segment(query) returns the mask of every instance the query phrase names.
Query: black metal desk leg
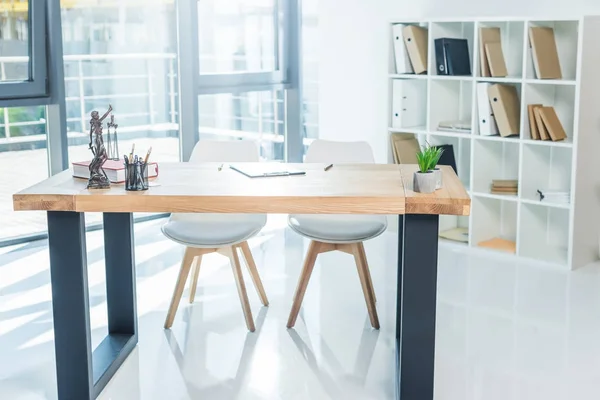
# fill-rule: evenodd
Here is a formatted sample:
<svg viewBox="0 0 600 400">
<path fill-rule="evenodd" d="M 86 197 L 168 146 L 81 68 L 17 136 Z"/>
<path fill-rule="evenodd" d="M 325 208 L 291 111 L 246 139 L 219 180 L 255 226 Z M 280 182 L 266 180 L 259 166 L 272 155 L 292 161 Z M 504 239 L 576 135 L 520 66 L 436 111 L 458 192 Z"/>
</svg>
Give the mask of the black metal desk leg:
<svg viewBox="0 0 600 400">
<path fill-rule="evenodd" d="M 397 374 L 397 398 L 404 400 L 432 400 L 434 391 L 435 334 L 438 245 L 438 237 L 439 215 L 401 215 L 399 221 L 398 245 L 399 249 L 398 264 L 398 285 L 396 333 L 398 369 Z"/>
<path fill-rule="evenodd" d="M 90 324 L 85 231 L 84 217 L 82 213 L 68 212 L 48 212 L 48 225 L 54 324 L 58 395 L 59 400 L 84 400 L 95 399 L 138 343 L 136 310 L 133 229 L 133 220 L 131 213 L 117 214 L 105 214 L 104 222 L 107 298 L 109 334 L 92 353 Z"/>
<path fill-rule="evenodd" d="M 68 400 L 90 399 L 93 395 L 92 361 L 87 268 L 85 229 L 84 217 L 82 213 L 52 211 L 47 213 L 51 275 L 52 297 L 54 324 L 55 349 L 57 376 L 58 398 Z"/>
</svg>

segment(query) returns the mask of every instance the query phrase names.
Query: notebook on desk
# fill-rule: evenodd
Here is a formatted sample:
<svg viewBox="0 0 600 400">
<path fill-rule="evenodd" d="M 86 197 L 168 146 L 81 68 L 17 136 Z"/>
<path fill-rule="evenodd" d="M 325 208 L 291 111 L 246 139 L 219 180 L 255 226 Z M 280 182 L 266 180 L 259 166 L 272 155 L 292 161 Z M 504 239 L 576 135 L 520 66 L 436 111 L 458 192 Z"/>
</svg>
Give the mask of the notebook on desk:
<svg viewBox="0 0 600 400">
<path fill-rule="evenodd" d="M 234 165 L 230 165 L 230 168 L 242 174 L 251 178 L 280 176 L 301 175 L 305 175 L 305 171 L 303 171 L 287 167 L 283 164 L 277 163 L 252 163 L 254 164 Z"/>
</svg>

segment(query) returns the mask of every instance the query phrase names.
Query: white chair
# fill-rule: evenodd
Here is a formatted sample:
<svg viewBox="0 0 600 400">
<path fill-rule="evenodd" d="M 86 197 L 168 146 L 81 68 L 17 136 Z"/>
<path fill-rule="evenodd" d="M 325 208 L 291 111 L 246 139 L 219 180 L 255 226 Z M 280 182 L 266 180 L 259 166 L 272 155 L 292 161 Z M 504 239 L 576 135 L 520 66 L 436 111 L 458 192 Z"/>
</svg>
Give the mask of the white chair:
<svg viewBox="0 0 600 400">
<path fill-rule="evenodd" d="M 365 240 L 375 238 L 384 232 L 387 227 L 387 220 L 385 216 L 364 215 L 290 215 L 288 219 L 289 226 L 297 233 L 311 240 L 297 287 L 287 325 L 288 329 L 294 326 L 298 315 L 309 280 L 318 254 L 337 250 L 353 255 L 355 260 L 372 327 L 376 329 L 380 327 L 375 304 L 376 298 L 363 244 Z M 335 168 L 335 163 L 374 163 L 374 158 L 370 145 L 365 142 L 340 142 L 320 140 L 315 140 L 308 149 L 305 160 L 306 163 L 333 163 Z"/>
<path fill-rule="evenodd" d="M 267 219 L 266 215 L 244 214 L 218 214 L 174 213 L 162 228 L 162 232 L 168 238 L 187 247 L 185 252 L 164 327 L 168 330 L 172 325 L 190 270 L 194 270 L 190 286 L 190 295 L 189 302 L 193 304 L 203 255 L 216 252 L 229 258 L 245 318 L 248 330 L 254 333 L 255 327 L 238 256 L 238 249 L 241 251 L 255 287 L 264 306 L 268 306 L 268 300 L 247 241 L 264 227 Z M 196 144 L 189 162 L 259 162 L 259 156 L 255 143 L 248 141 L 201 141 Z"/>
</svg>

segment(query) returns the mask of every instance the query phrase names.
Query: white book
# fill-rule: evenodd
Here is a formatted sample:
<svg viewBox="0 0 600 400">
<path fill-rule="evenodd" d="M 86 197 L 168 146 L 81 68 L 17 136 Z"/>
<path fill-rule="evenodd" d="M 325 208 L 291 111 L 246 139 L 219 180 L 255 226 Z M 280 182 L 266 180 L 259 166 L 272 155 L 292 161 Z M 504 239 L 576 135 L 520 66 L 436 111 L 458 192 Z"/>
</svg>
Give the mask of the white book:
<svg viewBox="0 0 600 400">
<path fill-rule="evenodd" d="M 394 49 L 396 70 L 396 74 L 411 74 L 415 72 L 412 66 L 406 46 L 404 42 L 402 29 L 407 25 L 403 24 L 392 24 Z"/>
<path fill-rule="evenodd" d="M 488 94 L 488 87 L 492 85 L 489 83 L 477 83 L 477 93 L 479 133 L 481 135 L 487 136 L 498 135 L 499 133 L 496 121 L 494 117 Z"/>
<path fill-rule="evenodd" d="M 393 80 L 392 93 L 392 128 L 424 127 L 426 124 L 427 90 L 426 81 L 422 80 L 400 79 Z"/>
</svg>

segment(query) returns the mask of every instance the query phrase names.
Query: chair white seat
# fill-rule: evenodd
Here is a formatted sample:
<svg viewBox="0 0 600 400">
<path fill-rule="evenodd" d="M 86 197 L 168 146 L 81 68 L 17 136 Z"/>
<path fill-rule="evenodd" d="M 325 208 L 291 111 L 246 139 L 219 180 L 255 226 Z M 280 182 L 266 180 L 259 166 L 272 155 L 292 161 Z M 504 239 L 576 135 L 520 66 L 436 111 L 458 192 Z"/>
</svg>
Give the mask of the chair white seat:
<svg viewBox="0 0 600 400">
<path fill-rule="evenodd" d="M 322 215 L 299 214 L 295 215 L 290 215 L 288 219 L 289 225 L 294 231 L 301 235 L 311 239 L 326 243 L 350 243 L 369 240 L 382 234 L 387 229 L 387 220 L 385 216 L 369 215 Z"/>
<path fill-rule="evenodd" d="M 213 248 L 234 245 L 246 241 L 258 233 L 265 225 L 267 221 L 267 216 L 263 214 L 177 214 L 176 218 L 172 218 L 162 227 L 162 231 L 169 239 L 189 247 L 204 248 Z"/>
</svg>

